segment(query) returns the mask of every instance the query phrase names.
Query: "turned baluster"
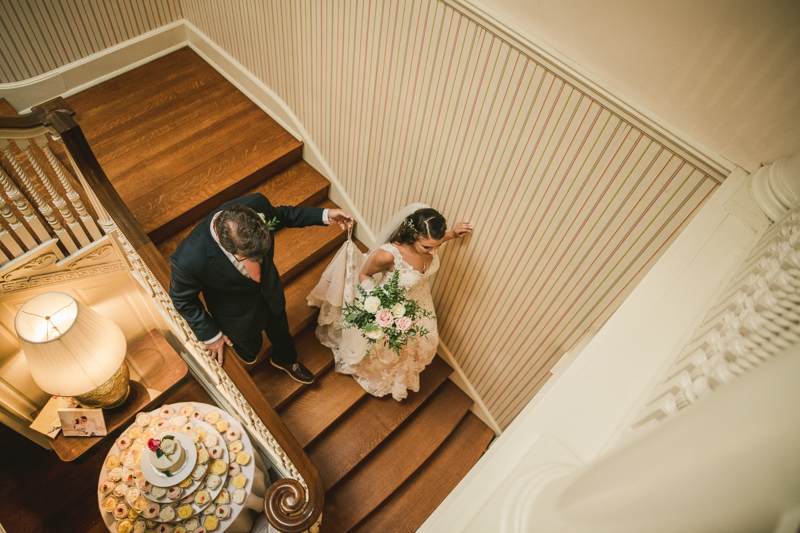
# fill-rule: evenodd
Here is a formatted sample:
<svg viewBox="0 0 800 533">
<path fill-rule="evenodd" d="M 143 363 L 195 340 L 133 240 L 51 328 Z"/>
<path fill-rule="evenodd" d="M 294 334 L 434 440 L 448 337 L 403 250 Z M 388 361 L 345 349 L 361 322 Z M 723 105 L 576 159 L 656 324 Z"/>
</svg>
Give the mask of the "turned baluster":
<svg viewBox="0 0 800 533">
<path fill-rule="evenodd" d="M 39 226 L 42 231 L 44 231 L 40 221 L 36 218 L 35 214 L 23 196 L 3 170 L 0 168 L 0 182 L 8 198 L 17 208 L 29 224 L 33 227 Z M 8 222 L 10 227 L 20 239 L 28 251 L 38 246 L 35 240 L 28 230 L 16 217 L 3 200 L 1 210 L 4 217 Z M 49 235 L 45 233 L 47 238 L 42 240 L 44 241 L 49 239 Z M 21 249 L 19 254 L 23 253 Z"/>
</svg>

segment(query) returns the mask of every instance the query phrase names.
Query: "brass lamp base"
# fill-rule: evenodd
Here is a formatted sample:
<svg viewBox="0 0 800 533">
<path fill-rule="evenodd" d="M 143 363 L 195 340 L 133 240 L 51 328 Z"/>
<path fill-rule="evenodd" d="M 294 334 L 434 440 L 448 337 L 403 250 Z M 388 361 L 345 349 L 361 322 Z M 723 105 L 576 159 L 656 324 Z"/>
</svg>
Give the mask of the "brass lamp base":
<svg viewBox="0 0 800 533">
<path fill-rule="evenodd" d="M 123 360 L 122 364 L 115 374 L 99 387 L 82 395 L 74 396 L 75 399 L 82 405 L 89 408 L 112 408 L 117 407 L 123 403 L 127 398 L 130 390 L 130 374 L 127 362 Z"/>
</svg>

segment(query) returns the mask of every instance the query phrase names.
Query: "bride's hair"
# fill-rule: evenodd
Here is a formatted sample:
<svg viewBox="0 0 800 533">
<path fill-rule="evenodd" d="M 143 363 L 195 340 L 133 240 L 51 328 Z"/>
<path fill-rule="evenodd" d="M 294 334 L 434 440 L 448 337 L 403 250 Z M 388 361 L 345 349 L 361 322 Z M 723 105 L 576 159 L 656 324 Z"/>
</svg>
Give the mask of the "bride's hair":
<svg viewBox="0 0 800 533">
<path fill-rule="evenodd" d="M 421 238 L 442 239 L 445 235 L 447 228 L 445 219 L 439 212 L 432 208 L 424 208 L 416 211 L 407 217 L 404 221 L 391 237 L 390 242 L 398 244 L 411 245 Z"/>
</svg>

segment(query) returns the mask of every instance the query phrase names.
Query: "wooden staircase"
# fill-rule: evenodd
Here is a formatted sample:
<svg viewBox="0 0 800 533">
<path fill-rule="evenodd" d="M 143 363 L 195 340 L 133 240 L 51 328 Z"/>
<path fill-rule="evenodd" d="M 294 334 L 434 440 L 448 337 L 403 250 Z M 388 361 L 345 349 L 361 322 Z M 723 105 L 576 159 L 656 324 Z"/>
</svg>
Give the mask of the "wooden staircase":
<svg viewBox="0 0 800 533">
<path fill-rule="evenodd" d="M 275 237 L 276 263 L 285 287 L 289 322 L 302 361 L 317 377 L 311 386 L 300 385 L 264 361 L 271 350 L 268 341 L 255 363 L 247 367 L 255 383 L 306 451 L 320 473 L 326 490 L 322 532 L 414 532 L 484 453 L 494 433 L 468 410 L 473 401 L 448 379 L 452 370 L 438 355 L 421 376 L 421 389 L 402 402 L 370 396 L 351 378 L 334 372 L 332 353 L 314 338 L 317 309 L 308 306 L 305 299 L 346 235 L 337 226 L 279 230 Z M 262 192 L 275 205 L 310 205 L 336 207 L 327 197 L 329 182 L 301 159 L 303 146 L 187 47 L 67 99 L 99 160 L 117 191 L 167 259 L 198 220 L 223 202 L 251 192 Z"/>
</svg>

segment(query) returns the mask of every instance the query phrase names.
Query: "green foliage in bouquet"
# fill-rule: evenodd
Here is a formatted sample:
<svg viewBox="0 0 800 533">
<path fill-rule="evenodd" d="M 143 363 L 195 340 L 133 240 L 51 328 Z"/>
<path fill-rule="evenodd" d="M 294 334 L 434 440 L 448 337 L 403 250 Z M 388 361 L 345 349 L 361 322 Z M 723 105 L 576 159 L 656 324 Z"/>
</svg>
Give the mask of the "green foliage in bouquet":
<svg viewBox="0 0 800 533">
<path fill-rule="evenodd" d="M 399 286 L 399 272 L 395 270 L 390 280 L 382 286 L 378 286 L 367 292 L 362 286 L 358 287 L 360 295 L 354 305 L 346 305 L 343 311 L 342 329 L 354 327 L 358 328 L 362 336 L 368 340 L 370 346 L 381 341 L 399 356 L 402 348 L 416 337 L 426 337 L 430 332 L 417 322 L 420 317 L 433 317 L 431 312 L 424 309 L 414 300 L 406 298 L 406 289 Z"/>
</svg>

